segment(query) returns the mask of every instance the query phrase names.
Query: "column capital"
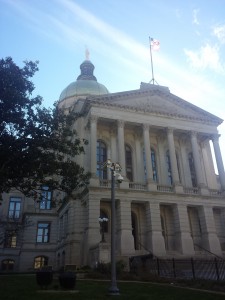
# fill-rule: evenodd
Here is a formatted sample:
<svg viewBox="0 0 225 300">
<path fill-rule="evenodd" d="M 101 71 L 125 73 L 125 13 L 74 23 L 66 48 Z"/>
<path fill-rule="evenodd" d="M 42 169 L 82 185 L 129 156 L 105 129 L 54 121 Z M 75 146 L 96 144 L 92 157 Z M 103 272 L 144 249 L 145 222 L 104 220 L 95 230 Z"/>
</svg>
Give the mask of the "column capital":
<svg viewBox="0 0 225 300">
<path fill-rule="evenodd" d="M 89 119 L 91 123 L 97 123 L 98 119 L 99 118 L 95 115 L 91 115 Z"/>
<path fill-rule="evenodd" d="M 169 134 L 173 134 L 175 130 L 175 128 L 171 127 L 166 127 L 166 132 Z"/>
<path fill-rule="evenodd" d="M 192 137 L 193 137 L 197 138 L 198 134 L 198 132 L 196 131 L 190 131 L 189 133 L 192 139 Z"/>
<path fill-rule="evenodd" d="M 125 123 L 123 120 L 118 120 L 117 123 L 118 127 L 123 128 Z"/>
<path fill-rule="evenodd" d="M 214 134 L 211 136 L 211 140 L 214 142 L 219 142 L 219 139 L 221 135 L 219 134 Z"/>
<path fill-rule="evenodd" d="M 147 124 L 143 124 L 143 129 L 145 130 L 149 130 L 150 127 L 149 124 L 145 123 Z"/>
</svg>

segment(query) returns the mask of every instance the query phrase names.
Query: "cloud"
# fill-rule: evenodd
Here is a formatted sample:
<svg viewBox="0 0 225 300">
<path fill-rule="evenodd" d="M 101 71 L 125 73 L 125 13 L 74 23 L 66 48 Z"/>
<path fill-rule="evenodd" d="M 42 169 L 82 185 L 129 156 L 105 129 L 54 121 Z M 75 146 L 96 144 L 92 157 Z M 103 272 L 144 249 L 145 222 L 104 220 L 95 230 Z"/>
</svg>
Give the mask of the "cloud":
<svg viewBox="0 0 225 300">
<path fill-rule="evenodd" d="M 218 39 L 221 44 L 224 44 L 225 42 L 225 25 L 218 25 L 220 26 L 215 26 L 213 29 L 213 33 Z"/>
<path fill-rule="evenodd" d="M 193 68 L 203 70 L 207 69 L 207 68 L 212 70 L 218 73 L 223 74 L 225 71 L 225 69 L 220 60 L 219 49 L 220 48 L 216 45 L 214 46 L 210 46 L 209 44 L 206 44 L 206 45 L 202 47 L 197 51 L 193 51 L 185 49 L 184 50 L 185 55 L 187 56 L 188 60 Z"/>
<path fill-rule="evenodd" d="M 196 25 L 199 25 L 200 23 L 198 19 L 198 16 L 197 16 L 199 12 L 199 9 L 194 9 L 192 13 L 192 23 Z"/>
</svg>

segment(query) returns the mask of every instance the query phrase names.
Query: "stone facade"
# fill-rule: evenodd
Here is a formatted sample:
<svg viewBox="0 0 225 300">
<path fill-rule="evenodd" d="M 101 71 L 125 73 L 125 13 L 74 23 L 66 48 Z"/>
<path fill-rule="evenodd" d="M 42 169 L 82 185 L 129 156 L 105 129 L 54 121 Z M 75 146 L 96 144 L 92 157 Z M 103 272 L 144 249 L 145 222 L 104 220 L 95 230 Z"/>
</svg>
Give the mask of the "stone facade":
<svg viewBox="0 0 225 300">
<path fill-rule="evenodd" d="M 74 125 L 79 137 L 88 139 L 89 143 L 86 147 L 86 153 L 76 159 L 86 170 L 91 172 L 90 185 L 75 199 L 70 199 L 60 207 L 52 208 L 42 207 L 32 199 L 27 199 L 16 191 L 3 195 L 3 204 L 0 209 L 1 219 L 0 234 L 1 238 L 0 251 L 1 270 L 13 268 L 17 271 L 29 271 L 45 263 L 58 269 L 66 265 L 74 265 L 78 266 L 89 265 L 93 267 L 99 262 L 110 262 L 111 187 L 110 171 L 101 169 L 103 162 L 110 158 L 112 162 L 119 162 L 122 168 L 123 183 L 116 184 L 115 192 L 116 206 L 116 258 L 125 260 L 132 256 L 151 253 L 158 257 L 207 257 L 215 254 L 224 258 L 225 244 L 225 174 L 218 140 L 219 136 L 217 129 L 222 120 L 170 93 L 168 88 L 156 85 L 142 83 L 138 90 L 110 94 L 80 97 L 70 96 L 60 101 L 59 106 L 68 111 L 73 105 L 77 111 L 82 112 L 82 116 Z M 6 242 L 5 235 L 10 222 L 9 213 L 17 214 L 17 223 L 21 225 L 14 238 L 10 237 L 10 241 Z M 101 242 L 101 236 L 99 220 L 100 216 L 108 217 L 108 222 L 104 226 L 105 242 Z M 215 174 L 212 152 L 214 152 L 218 175 Z"/>
</svg>

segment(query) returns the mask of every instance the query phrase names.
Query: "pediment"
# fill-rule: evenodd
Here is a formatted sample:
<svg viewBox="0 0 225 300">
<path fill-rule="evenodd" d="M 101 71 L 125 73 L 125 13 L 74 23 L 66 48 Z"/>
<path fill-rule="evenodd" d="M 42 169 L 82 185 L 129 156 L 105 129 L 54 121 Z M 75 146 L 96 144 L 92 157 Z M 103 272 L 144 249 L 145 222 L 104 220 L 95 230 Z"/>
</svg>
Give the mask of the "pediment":
<svg viewBox="0 0 225 300">
<path fill-rule="evenodd" d="M 155 86 L 149 88 L 142 88 L 138 90 L 128 91 L 126 92 L 114 93 L 97 97 L 92 97 L 86 100 L 93 105 L 113 106 L 124 110 L 133 110 L 147 113 L 157 115 L 168 116 L 178 118 L 183 118 L 191 120 L 197 120 L 203 122 L 208 122 L 213 123 L 218 125 L 222 123 L 223 120 L 212 114 L 172 94 L 167 87 Z"/>
</svg>

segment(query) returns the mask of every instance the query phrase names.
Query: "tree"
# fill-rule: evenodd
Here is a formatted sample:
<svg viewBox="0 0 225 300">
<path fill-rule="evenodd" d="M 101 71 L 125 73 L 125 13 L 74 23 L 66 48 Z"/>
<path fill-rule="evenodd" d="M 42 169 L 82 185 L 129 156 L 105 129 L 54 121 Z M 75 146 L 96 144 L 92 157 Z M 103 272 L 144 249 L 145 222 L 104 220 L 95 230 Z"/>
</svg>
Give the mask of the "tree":
<svg viewBox="0 0 225 300">
<path fill-rule="evenodd" d="M 56 102 L 53 109 L 47 109 L 42 106 L 42 98 L 39 96 L 33 97 L 32 94 L 35 88 L 33 82 L 30 80 L 38 69 L 38 62 L 25 61 L 22 68 L 18 67 L 13 61 L 11 57 L 0 60 L 0 193 L 8 192 L 13 188 L 17 189 L 27 196 L 37 197 L 43 186 L 47 186 L 52 190 L 64 191 L 69 196 L 76 190 L 88 184 L 89 174 L 85 172 L 83 168 L 74 161 L 74 157 L 84 152 L 84 146 L 88 142 L 77 137 L 76 132 L 71 128 L 76 118 L 81 117 L 73 111 L 66 115 L 63 111 L 58 109 Z"/>
</svg>

